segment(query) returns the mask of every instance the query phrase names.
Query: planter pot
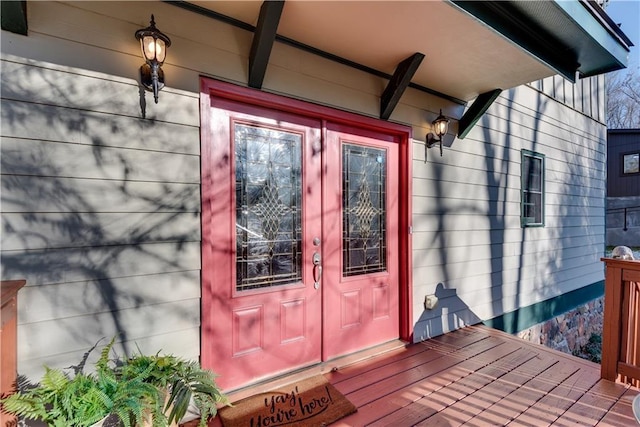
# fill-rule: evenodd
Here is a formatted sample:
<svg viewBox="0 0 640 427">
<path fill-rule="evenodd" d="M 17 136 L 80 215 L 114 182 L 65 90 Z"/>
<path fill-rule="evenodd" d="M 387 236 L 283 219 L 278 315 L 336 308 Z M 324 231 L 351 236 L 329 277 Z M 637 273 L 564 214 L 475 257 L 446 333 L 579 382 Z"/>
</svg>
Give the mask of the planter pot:
<svg viewBox="0 0 640 427">
<path fill-rule="evenodd" d="M 114 415 L 109 415 L 91 426 L 92 427 L 120 427 L 119 418 Z M 152 420 L 150 415 L 144 417 L 143 423 L 141 427 L 152 427 Z M 174 422 L 167 427 L 179 427 L 178 423 Z"/>
<path fill-rule="evenodd" d="M 92 427 L 121 427 L 121 422 L 120 424 L 119 419 L 115 414 L 111 414 L 91 426 Z M 141 427 L 153 427 L 153 419 L 151 414 L 145 411 L 143 414 L 143 418 Z M 169 397 L 169 393 L 165 391 L 162 395 L 165 396 L 164 404 L 165 406 Z M 179 424 L 177 422 L 173 422 L 166 427 L 179 427 Z M 172 408 L 169 408 L 169 411 L 165 413 L 167 416 Z"/>
<path fill-rule="evenodd" d="M 91 426 L 92 427 L 118 427 L 120 426 L 119 419 L 116 415 L 111 414 Z"/>
</svg>

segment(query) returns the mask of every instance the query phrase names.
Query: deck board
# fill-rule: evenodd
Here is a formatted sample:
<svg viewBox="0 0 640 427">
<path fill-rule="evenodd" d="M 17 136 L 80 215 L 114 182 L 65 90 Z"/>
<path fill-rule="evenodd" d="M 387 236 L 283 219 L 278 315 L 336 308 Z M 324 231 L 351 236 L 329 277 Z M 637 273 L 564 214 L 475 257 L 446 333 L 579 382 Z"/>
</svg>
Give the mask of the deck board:
<svg viewBox="0 0 640 427">
<path fill-rule="evenodd" d="M 477 363 L 473 358 L 461 363 L 457 370 L 463 369 L 466 375 L 456 379 L 440 389 L 435 391 L 439 396 L 438 402 L 447 403 L 445 407 L 440 408 L 435 412 L 451 411 L 451 407 L 456 412 L 459 408 L 468 404 L 476 404 L 470 400 L 463 402 L 477 391 L 491 384 L 495 377 L 502 376 L 509 368 L 529 359 L 529 355 L 513 347 L 502 345 L 480 355 L 480 360 L 486 365 L 476 369 L 472 369 L 471 363 Z M 403 413 L 406 408 L 397 412 L 400 416 L 385 417 L 373 425 L 383 426 L 388 425 L 413 425 L 428 419 L 434 422 L 442 416 L 438 414 L 425 414 L 413 409 L 412 413 L 419 413 L 418 417 L 407 418 Z M 412 405 L 419 407 L 423 406 L 434 397 L 430 394 L 423 397 Z M 498 351 L 510 351 L 503 357 Z M 466 410 L 464 412 L 472 416 L 473 412 Z M 497 361 L 496 365 L 490 364 L 491 360 Z"/>
<path fill-rule="evenodd" d="M 383 426 L 536 426 L 634 426 L 631 403 L 640 390 L 632 387 L 600 379 L 600 365 L 596 364 L 525 341 L 511 335 L 482 326 L 472 326 L 424 342 L 404 347 L 388 347 L 379 354 L 341 366 L 335 363 L 328 369 L 322 366 L 310 369 L 309 375 L 321 373 L 358 408 L 357 412 L 333 423 L 334 427 Z M 268 389 L 269 384 L 262 384 L 254 389 L 250 388 L 230 395 L 231 401 Z M 291 382 L 305 375 L 303 371 L 290 377 Z M 221 426 L 217 418 L 210 422 L 208 426 Z M 279 378 L 277 384 L 287 383 L 287 378 Z M 185 427 L 195 425 L 189 422 Z"/>
<path fill-rule="evenodd" d="M 585 426 L 595 426 L 617 402 L 626 391 L 624 388 L 619 387 L 614 383 L 604 380 L 599 380 L 570 407 L 559 419 L 553 423 L 557 426 L 574 426 L 578 424 Z"/>
<path fill-rule="evenodd" d="M 625 392 L 621 399 L 617 401 L 604 417 L 597 425 L 598 427 L 629 426 L 634 425 L 635 421 L 632 409 L 632 401 L 636 394 L 638 394 L 636 390 L 630 389 Z"/>
</svg>

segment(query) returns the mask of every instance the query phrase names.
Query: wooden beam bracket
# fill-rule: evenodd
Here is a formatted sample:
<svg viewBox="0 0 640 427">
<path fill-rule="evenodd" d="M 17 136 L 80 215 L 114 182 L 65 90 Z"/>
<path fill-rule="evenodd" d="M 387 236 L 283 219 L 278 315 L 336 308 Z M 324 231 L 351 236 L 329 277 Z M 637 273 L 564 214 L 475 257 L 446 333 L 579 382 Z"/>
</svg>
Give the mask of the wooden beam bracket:
<svg viewBox="0 0 640 427">
<path fill-rule="evenodd" d="M 473 103 L 460 119 L 458 125 L 458 138 L 463 139 L 469 132 L 495 100 L 499 96 L 503 89 L 495 89 L 484 93 L 478 96 Z"/>
<path fill-rule="evenodd" d="M 28 28 L 27 21 L 27 9 L 26 0 L 20 1 L 0 1 L 1 29 L 3 30 L 23 35 L 27 35 Z"/>
<path fill-rule="evenodd" d="M 276 36 L 277 30 L 284 5 L 284 0 L 268 0 L 263 2 L 261 7 L 257 25 L 252 43 L 249 60 L 249 68 L 248 85 L 253 88 L 261 89 L 264 79 L 269 59 Z"/>
<path fill-rule="evenodd" d="M 424 54 L 418 52 L 399 63 L 395 71 L 381 97 L 381 107 L 380 118 L 386 120 L 390 117 L 402 95 L 410 83 L 412 78 L 425 56 Z"/>
</svg>

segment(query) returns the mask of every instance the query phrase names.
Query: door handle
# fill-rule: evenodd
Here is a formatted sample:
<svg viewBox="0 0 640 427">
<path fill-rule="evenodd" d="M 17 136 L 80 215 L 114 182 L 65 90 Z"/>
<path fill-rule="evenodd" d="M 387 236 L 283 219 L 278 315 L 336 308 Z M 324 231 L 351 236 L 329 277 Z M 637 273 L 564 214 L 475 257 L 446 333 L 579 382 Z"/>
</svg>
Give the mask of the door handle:
<svg viewBox="0 0 640 427">
<path fill-rule="evenodd" d="M 313 266 L 313 271 L 314 289 L 319 289 L 320 285 L 320 281 L 322 276 L 322 272 L 321 257 L 320 253 L 316 252 L 313 255 L 312 260 L 314 267 Z"/>
</svg>

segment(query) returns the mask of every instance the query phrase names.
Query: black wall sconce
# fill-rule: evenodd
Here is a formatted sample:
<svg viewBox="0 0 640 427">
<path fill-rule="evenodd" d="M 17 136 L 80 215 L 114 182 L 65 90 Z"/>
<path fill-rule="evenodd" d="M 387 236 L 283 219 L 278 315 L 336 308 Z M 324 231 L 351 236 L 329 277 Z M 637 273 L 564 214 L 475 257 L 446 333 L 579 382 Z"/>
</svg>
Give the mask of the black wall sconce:
<svg viewBox="0 0 640 427">
<path fill-rule="evenodd" d="M 427 159 L 427 154 L 428 148 L 433 147 L 436 143 L 440 142 L 440 151 L 441 157 L 443 153 L 442 142 L 443 136 L 447 133 L 449 121 L 446 117 L 442 115 L 442 110 L 440 110 L 440 114 L 432 123 L 435 133 L 429 133 L 426 135 L 425 152 L 425 163 Z"/>
<path fill-rule="evenodd" d="M 136 31 L 135 36 L 140 42 L 143 56 L 146 62 L 140 68 L 140 80 L 145 89 L 153 92 L 155 103 L 158 104 L 158 93 L 164 86 L 164 73 L 161 67 L 166 57 L 166 50 L 171 44 L 170 38 L 158 30 L 155 25 L 154 16 L 151 15 L 150 26 Z"/>
</svg>

